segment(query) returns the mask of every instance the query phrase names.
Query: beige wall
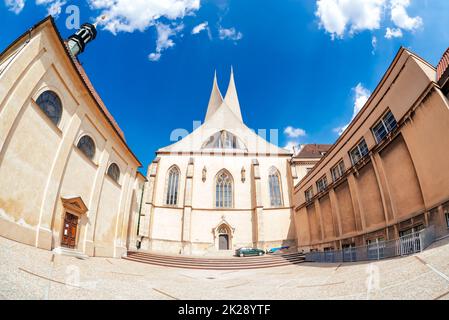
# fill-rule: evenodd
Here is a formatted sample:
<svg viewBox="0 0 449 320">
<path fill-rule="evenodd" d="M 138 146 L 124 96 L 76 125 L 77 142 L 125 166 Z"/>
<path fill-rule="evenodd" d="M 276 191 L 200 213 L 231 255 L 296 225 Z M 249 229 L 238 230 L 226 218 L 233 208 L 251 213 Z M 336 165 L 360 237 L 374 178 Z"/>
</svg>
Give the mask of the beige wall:
<svg viewBox="0 0 449 320">
<path fill-rule="evenodd" d="M 0 235 L 49 250 L 60 246 L 63 217 L 65 213 L 61 198 L 80 197 L 89 209 L 80 221 L 77 249 L 89 255 L 119 256 L 126 252 L 126 234 L 122 230 L 128 222 L 138 161 L 129 151 L 100 111 L 76 72 L 61 43 L 49 19 L 32 32 L 31 41 L 22 48 L 0 75 Z M 54 125 L 35 103 L 40 94 L 48 89 L 57 93 L 63 104 L 63 116 L 58 126 Z M 93 161 L 84 156 L 76 147 L 78 141 L 85 133 L 92 137 L 96 145 L 96 154 Z M 121 171 L 121 180 L 117 184 L 106 175 L 107 169 L 112 162 L 118 163 Z M 28 37 L 24 37 L 16 46 L 21 46 Z"/>
<path fill-rule="evenodd" d="M 306 250 L 312 248 L 321 249 L 328 246 L 339 247 L 344 243 L 354 242 L 358 245 L 365 244 L 365 240 L 376 234 L 389 238 L 396 238 L 399 232 L 415 224 L 429 224 L 430 211 L 437 213 L 434 219 L 441 226 L 444 219 L 442 205 L 449 200 L 449 141 L 443 138 L 449 136 L 449 110 L 448 101 L 435 83 L 435 69 L 419 58 L 406 50 L 401 49 L 385 76 L 365 106 L 343 134 L 313 171 L 296 185 L 294 192 L 295 218 L 298 246 Z M 372 133 L 371 129 L 389 108 L 400 126 L 392 136 L 377 144 Z M 349 152 L 363 136 L 371 152 L 365 160 L 355 166 L 351 164 Z M 339 181 L 332 182 L 331 170 L 343 158 L 347 172 Z M 330 185 L 326 191 L 317 195 L 316 183 L 325 173 Z M 304 192 L 311 187 L 315 190 L 312 204 L 306 205 Z M 440 229 L 447 233 L 447 227 Z"/>
</svg>

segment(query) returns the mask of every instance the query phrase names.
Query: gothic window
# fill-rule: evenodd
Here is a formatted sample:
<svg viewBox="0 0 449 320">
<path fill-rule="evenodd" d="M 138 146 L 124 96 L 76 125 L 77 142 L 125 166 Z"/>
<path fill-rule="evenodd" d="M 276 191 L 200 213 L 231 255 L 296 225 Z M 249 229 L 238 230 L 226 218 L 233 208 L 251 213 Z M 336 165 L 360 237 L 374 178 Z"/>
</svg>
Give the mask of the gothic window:
<svg viewBox="0 0 449 320">
<path fill-rule="evenodd" d="M 77 145 L 77 148 L 85 155 L 90 159 L 93 160 L 95 155 L 95 148 L 96 150 L 95 144 L 93 140 L 90 136 L 84 135 L 79 141 Z"/>
<path fill-rule="evenodd" d="M 165 204 L 167 205 L 176 206 L 177 204 L 178 197 L 179 175 L 179 169 L 176 167 L 172 167 L 168 172 L 168 178 L 166 194 L 166 199 Z"/>
<path fill-rule="evenodd" d="M 113 179 L 114 181 L 118 183 L 120 178 L 120 170 L 117 164 L 116 163 L 112 163 L 109 167 L 108 172 L 107 170 L 107 175 Z"/>
<path fill-rule="evenodd" d="M 278 207 L 282 206 L 281 185 L 280 180 L 280 176 L 279 171 L 274 168 L 270 171 L 269 178 L 269 184 L 270 198 L 271 206 L 274 207 Z"/>
<path fill-rule="evenodd" d="M 51 91 L 44 91 L 38 98 L 36 102 L 40 108 L 46 115 L 56 126 L 59 124 L 62 114 L 62 104 L 60 99 L 55 92 Z"/>
<path fill-rule="evenodd" d="M 216 180 L 216 189 L 215 204 L 216 208 L 232 208 L 233 204 L 233 184 L 231 175 L 226 171 L 223 170 L 217 175 Z"/>
<path fill-rule="evenodd" d="M 203 145 L 203 149 L 238 149 L 247 150 L 243 143 L 239 140 L 237 136 L 227 131 L 223 130 L 223 131 L 218 132 L 211 136 Z"/>
</svg>

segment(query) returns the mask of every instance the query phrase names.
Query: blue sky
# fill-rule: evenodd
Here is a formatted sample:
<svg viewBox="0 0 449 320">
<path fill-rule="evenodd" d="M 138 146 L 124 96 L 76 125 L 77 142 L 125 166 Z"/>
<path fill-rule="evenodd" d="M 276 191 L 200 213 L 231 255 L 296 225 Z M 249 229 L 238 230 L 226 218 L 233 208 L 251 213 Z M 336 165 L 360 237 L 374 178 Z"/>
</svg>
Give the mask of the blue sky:
<svg viewBox="0 0 449 320">
<path fill-rule="evenodd" d="M 99 93 L 125 133 L 128 143 L 146 167 L 152 160 L 157 149 L 170 144 L 170 133 L 177 128 L 184 128 L 192 132 L 192 121 L 204 119 L 215 68 L 222 93 L 226 92 L 231 64 L 233 65 L 244 119 L 248 127 L 256 129 L 279 129 L 279 146 L 309 143 L 333 143 L 376 86 L 400 47 L 405 46 L 435 65 L 449 44 L 449 1 L 445 0 L 188 0 L 87 0 L 77 1 L 51 0 L 0 0 L 0 49 L 4 48 L 19 35 L 39 20 L 52 13 L 63 36 L 67 38 L 73 31 L 66 28 L 67 8 L 73 4 L 79 5 L 81 22 L 93 22 L 106 11 L 107 18 L 103 21 L 97 38 L 79 58 Z"/>
</svg>

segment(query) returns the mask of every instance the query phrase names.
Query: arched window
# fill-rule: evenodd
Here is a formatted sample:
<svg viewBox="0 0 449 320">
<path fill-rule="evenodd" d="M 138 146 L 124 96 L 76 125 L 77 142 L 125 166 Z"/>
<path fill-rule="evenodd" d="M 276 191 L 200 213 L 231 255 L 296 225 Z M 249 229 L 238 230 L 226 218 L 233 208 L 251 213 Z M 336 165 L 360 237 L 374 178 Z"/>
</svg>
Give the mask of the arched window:
<svg viewBox="0 0 449 320">
<path fill-rule="evenodd" d="M 120 170 L 117 164 L 116 163 L 112 163 L 109 167 L 107 173 L 107 175 L 113 179 L 114 181 L 118 183 L 120 178 Z"/>
<path fill-rule="evenodd" d="M 95 155 L 95 148 L 96 150 L 95 144 L 92 138 L 86 135 L 79 140 L 79 141 L 77 145 L 77 148 L 83 152 L 89 159 L 93 160 Z"/>
<path fill-rule="evenodd" d="M 166 205 L 177 205 L 178 199 L 178 195 L 179 175 L 179 169 L 176 167 L 172 167 L 168 172 L 168 178 L 166 194 Z"/>
<path fill-rule="evenodd" d="M 231 175 L 226 171 L 222 170 L 217 176 L 216 179 L 215 204 L 216 208 L 233 208 L 233 184 Z"/>
<path fill-rule="evenodd" d="M 62 104 L 60 99 L 56 93 L 52 91 L 44 91 L 38 98 L 36 102 L 40 108 L 55 125 L 59 124 L 62 114 Z"/>
<path fill-rule="evenodd" d="M 238 137 L 231 133 L 227 131 L 223 130 L 223 131 L 218 132 L 208 138 L 208 140 L 203 144 L 202 149 L 237 149 L 246 150 L 246 146 L 243 143 Z"/>
<path fill-rule="evenodd" d="M 278 207 L 282 206 L 282 199 L 280 183 L 280 175 L 278 170 L 274 168 L 273 167 L 270 171 L 269 178 L 269 184 L 270 198 L 271 206 L 274 207 Z"/>
</svg>

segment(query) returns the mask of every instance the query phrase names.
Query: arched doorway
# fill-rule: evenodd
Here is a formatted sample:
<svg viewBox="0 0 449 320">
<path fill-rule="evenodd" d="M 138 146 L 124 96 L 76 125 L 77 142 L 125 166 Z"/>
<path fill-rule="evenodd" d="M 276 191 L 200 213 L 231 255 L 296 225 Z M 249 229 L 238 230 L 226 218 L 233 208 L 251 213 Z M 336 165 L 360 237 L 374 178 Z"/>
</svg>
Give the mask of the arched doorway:
<svg viewBox="0 0 449 320">
<path fill-rule="evenodd" d="M 228 250 L 230 249 L 229 240 L 229 232 L 227 227 L 225 226 L 221 226 L 219 229 L 218 233 L 219 245 L 219 250 Z"/>
<path fill-rule="evenodd" d="M 222 251 L 226 251 L 231 250 L 233 246 L 232 247 L 233 234 L 234 230 L 226 221 L 222 220 L 220 224 L 215 228 L 213 230 L 214 235 L 215 239 L 215 246 L 216 250 Z"/>
</svg>

